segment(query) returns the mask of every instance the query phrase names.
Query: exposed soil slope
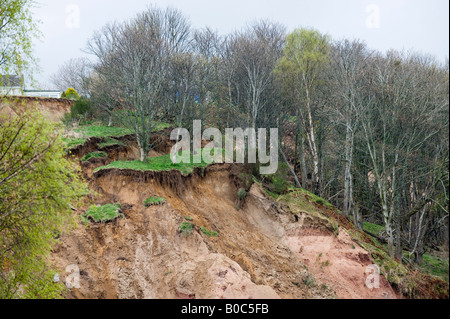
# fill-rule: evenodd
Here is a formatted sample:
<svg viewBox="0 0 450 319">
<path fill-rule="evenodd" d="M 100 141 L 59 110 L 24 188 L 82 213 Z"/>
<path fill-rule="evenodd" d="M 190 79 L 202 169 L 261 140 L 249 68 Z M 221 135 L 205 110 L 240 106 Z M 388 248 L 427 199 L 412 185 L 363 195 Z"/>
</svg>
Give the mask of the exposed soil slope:
<svg viewBox="0 0 450 319">
<path fill-rule="evenodd" d="M 70 289 L 68 298 L 295 298 L 396 298 L 395 293 L 383 278 L 380 290 L 370 291 L 365 285 L 365 268 L 371 261 L 366 251 L 353 242 L 342 229 L 336 237 L 333 227 L 327 219 L 306 213 L 293 214 L 287 206 L 267 199 L 257 185 L 253 186 L 240 210 L 236 202 L 237 188 L 234 181 L 240 170 L 239 166 L 228 164 L 210 166 L 204 170 L 197 170 L 190 176 L 184 177 L 178 172 L 148 172 L 112 170 L 103 170 L 93 175 L 93 168 L 111 161 L 110 159 L 94 160 L 83 166 L 83 170 L 90 183 L 90 187 L 100 195 L 93 199 L 98 204 L 121 202 L 126 217 L 107 224 L 92 224 L 87 228 L 82 224 L 75 230 L 61 237 L 61 244 L 55 248 L 51 258 L 54 264 L 62 270 L 60 276 L 63 281 L 66 275 L 63 270 L 70 264 L 78 265 L 81 272 L 80 289 Z M 166 205 L 147 208 L 142 204 L 149 196 L 163 196 L 167 201 Z M 179 233 L 179 226 L 191 219 L 195 226 L 191 234 Z M 201 230 L 216 231 L 219 237 L 209 237 Z M 119 156 L 113 152 L 110 157 Z"/>
</svg>

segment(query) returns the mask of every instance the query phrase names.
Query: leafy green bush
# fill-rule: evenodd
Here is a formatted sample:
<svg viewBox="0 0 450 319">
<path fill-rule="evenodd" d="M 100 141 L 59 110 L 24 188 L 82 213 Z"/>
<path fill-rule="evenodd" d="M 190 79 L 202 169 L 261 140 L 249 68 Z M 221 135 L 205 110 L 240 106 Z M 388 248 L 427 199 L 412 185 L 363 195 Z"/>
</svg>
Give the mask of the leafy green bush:
<svg viewBox="0 0 450 319">
<path fill-rule="evenodd" d="M 109 155 L 105 152 L 101 151 L 97 152 L 94 152 L 86 154 L 82 159 L 82 162 L 86 162 L 92 158 L 104 158 L 108 156 Z"/>
<path fill-rule="evenodd" d="M 148 208 L 148 207 L 152 206 L 163 205 L 166 203 L 166 199 L 162 197 L 154 196 L 148 198 L 143 202 L 144 206 Z"/>
<path fill-rule="evenodd" d="M 208 231 L 205 227 L 201 227 L 202 232 L 207 236 L 210 237 L 218 237 L 218 233 L 214 231 Z"/>
<path fill-rule="evenodd" d="M 194 226 L 194 224 L 187 222 L 185 222 L 181 224 L 179 228 L 179 233 L 190 234 L 191 234 Z"/>
<path fill-rule="evenodd" d="M 71 109 L 70 113 L 64 115 L 63 122 L 66 125 L 70 125 L 73 121 L 77 121 L 81 122 L 83 120 L 85 123 L 87 120 L 92 114 L 93 108 L 92 110 L 92 105 L 89 99 L 83 97 L 77 99 Z"/>
<path fill-rule="evenodd" d="M 96 223 L 103 223 L 114 220 L 117 218 L 124 218 L 125 216 L 121 212 L 121 204 L 107 204 L 102 206 L 94 205 L 90 207 L 84 216 L 87 220 L 91 220 Z"/>
<path fill-rule="evenodd" d="M 287 165 L 281 162 L 277 171 L 275 174 L 267 175 L 262 175 L 262 180 L 265 185 L 270 192 L 275 195 L 281 195 L 285 193 L 288 189 L 290 185 L 287 179 L 289 173 Z"/>
<path fill-rule="evenodd" d="M 73 88 L 68 88 L 66 92 L 63 93 L 62 97 L 69 99 L 73 99 L 76 100 L 80 99 L 80 97 L 76 90 Z"/>
<path fill-rule="evenodd" d="M 0 254 L 0 299 L 50 299 L 61 298 L 61 294 L 65 288 L 63 282 L 53 283 L 55 272 L 49 262 L 49 254 L 56 241 L 55 235 L 69 229 L 75 225 L 71 205 L 78 206 L 78 202 L 87 192 L 87 186 L 79 177 L 73 162 L 67 158 L 57 124 L 50 121 L 36 110 L 29 110 L 15 114 L 14 117 L 0 114 Z"/>
</svg>

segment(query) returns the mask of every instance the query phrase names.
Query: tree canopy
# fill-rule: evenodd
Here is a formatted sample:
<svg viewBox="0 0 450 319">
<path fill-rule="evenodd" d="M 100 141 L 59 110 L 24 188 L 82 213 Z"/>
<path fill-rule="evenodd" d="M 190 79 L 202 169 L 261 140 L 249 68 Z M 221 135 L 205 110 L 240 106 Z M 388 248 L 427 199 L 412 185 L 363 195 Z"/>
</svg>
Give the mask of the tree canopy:
<svg viewBox="0 0 450 319">
<path fill-rule="evenodd" d="M 37 111 L 28 111 L 13 117 L 0 116 L 0 279 L 0 298 L 57 298 L 64 287 L 53 283 L 53 272 L 46 262 L 46 257 L 55 241 L 56 236 L 72 222 L 71 203 L 76 201 L 81 195 L 85 194 L 85 186 L 81 181 L 73 164 L 67 159 L 60 133 L 56 125 L 43 118 Z"/>
<path fill-rule="evenodd" d="M 35 0 L 2 0 L 0 3 L 0 73 L 9 74 L 23 74 L 25 71 L 30 77 L 38 62 L 33 55 L 33 38 L 39 38 L 41 34 L 38 28 L 38 22 L 33 16 L 31 11 L 36 5 Z"/>
</svg>

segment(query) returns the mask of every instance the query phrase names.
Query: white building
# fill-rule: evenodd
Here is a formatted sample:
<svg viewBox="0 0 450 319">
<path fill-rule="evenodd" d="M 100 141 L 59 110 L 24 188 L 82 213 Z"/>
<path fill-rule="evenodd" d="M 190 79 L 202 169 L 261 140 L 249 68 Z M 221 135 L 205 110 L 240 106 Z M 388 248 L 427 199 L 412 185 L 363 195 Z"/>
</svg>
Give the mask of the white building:
<svg viewBox="0 0 450 319">
<path fill-rule="evenodd" d="M 63 91 L 55 90 L 23 90 L 23 77 L 14 75 L 0 75 L 0 96 L 6 95 L 11 96 L 41 97 L 48 98 L 61 98 Z"/>
<path fill-rule="evenodd" d="M 62 91 L 54 90 L 24 90 L 23 92 L 23 96 L 36 97 L 56 98 L 61 98 L 61 97 L 63 93 Z"/>
</svg>

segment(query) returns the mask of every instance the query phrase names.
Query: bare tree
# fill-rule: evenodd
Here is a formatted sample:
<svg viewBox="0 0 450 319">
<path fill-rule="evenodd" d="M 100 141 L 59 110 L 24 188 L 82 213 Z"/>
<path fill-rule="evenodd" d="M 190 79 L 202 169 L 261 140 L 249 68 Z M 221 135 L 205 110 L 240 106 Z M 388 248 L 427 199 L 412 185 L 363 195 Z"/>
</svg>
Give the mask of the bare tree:
<svg viewBox="0 0 450 319">
<path fill-rule="evenodd" d="M 442 95 L 435 95 L 429 94 L 439 88 L 427 87 L 426 91 L 422 89 L 424 82 L 422 76 L 433 69 L 432 62 L 424 58 L 412 55 L 404 57 L 396 52 L 389 52 L 385 58 L 380 56 L 374 58 L 371 62 L 373 69 L 369 71 L 372 77 L 369 83 L 371 91 L 366 104 L 357 109 L 360 118 L 366 146 L 372 164 L 371 168 L 374 181 L 377 185 L 383 219 L 388 237 L 388 250 L 392 257 L 395 253 L 394 248 L 396 238 L 398 258 L 401 253 L 401 230 L 402 222 L 401 205 L 405 191 L 409 189 L 414 178 L 410 173 L 412 168 L 419 163 L 414 160 L 414 156 L 423 155 L 423 151 L 436 136 L 448 126 L 448 120 L 443 122 L 436 120 L 442 117 L 442 111 L 448 107 L 448 99 L 442 99 Z M 432 162 L 424 159 L 420 162 L 423 168 L 432 171 L 429 166 Z M 420 172 L 423 178 L 426 171 Z"/>
<path fill-rule="evenodd" d="M 62 91 L 66 91 L 69 88 L 73 88 L 81 95 L 85 96 L 89 96 L 89 88 L 88 81 L 91 74 L 91 63 L 88 58 L 83 57 L 81 58 L 74 58 L 67 61 L 59 67 L 57 72 L 51 76 L 51 81 L 56 88 Z"/>
<path fill-rule="evenodd" d="M 231 39 L 232 52 L 237 62 L 242 90 L 245 97 L 244 102 L 249 119 L 247 123 L 253 127 L 257 126 L 258 117 L 262 109 L 268 106 L 267 99 L 264 99 L 264 94 L 272 84 L 274 80 L 274 76 L 273 71 L 277 61 L 281 56 L 285 33 L 284 27 L 278 24 L 266 21 L 262 21 L 248 27 L 244 32 L 237 32 Z"/>
<path fill-rule="evenodd" d="M 343 127 L 344 135 L 344 192 L 343 211 L 346 217 L 354 216 L 356 226 L 361 216 L 357 216 L 358 210 L 355 210 L 353 191 L 353 159 L 355 135 L 358 128 L 357 108 L 364 103 L 363 88 L 365 84 L 363 76 L 364 70 L 367 66 L 367 61 L 370 55 L 365 44 L 359 41 L 354 41 L 345 40 L 334 43 L 330 52 L 331 64 L 329 75 L 334 84 L 330 93 L 332 97 L 332 103 L 328 108 L 333 122 Z"/>
<path fill-rule="evenodd" d="M 189 25 L 187 21 L 178 10 L 169 8 L 164 10 L 151 7 L 124 25 L 112 25 L 106 26 L 101 34 L 97 35 L 90 41 L 88 49 L 98 57 L 99 61 L 95 69 L 107 85 L 103 87 L 107 91 L 107 98 L 120 103 L 120 107 L 123 111 L 121 118 L 126 125 L 134 129 L 140 151 L 140 160 L 145 161 L 152 146 L 150 141 L 150 137 L 163 113 L 160 101 L 168 77 L 170 58 L 184 50 L 189 33 Z"/>
</svg>

